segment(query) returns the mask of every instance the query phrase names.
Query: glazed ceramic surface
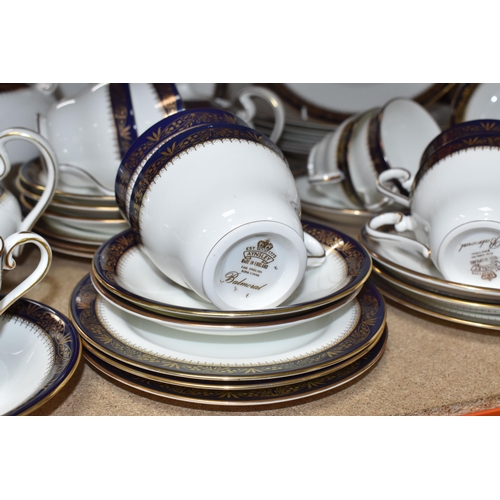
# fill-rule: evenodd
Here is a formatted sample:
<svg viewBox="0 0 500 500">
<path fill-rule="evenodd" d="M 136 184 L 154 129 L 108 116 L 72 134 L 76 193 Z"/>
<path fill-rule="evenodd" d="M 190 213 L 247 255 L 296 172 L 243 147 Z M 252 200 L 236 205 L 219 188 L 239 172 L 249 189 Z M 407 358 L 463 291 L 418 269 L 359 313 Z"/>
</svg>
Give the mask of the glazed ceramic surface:
<svg viewBox="0 0 500 500">
<path fill-rule="evenodd" d="M 301 202 L 301 207 L 304 213 L 332 222 L 353 225 L 362 225 L 377 213 L 361 208 L 357 209 L 349 209 L 342 206 L 333 198 L 319 192 L 310 183 L 307 176 L 297 176 L 295 181 Z"/>
<path fill-rule="evenodd" d="M 70 99 L 58 102 L 52 106 L 47 113 L 39 118 L 39 131 L 54 147 L 59 163 L 63 165 L 71 165 L 81 168 L 90 174 L 109 190 L 113 190 L 117 170 L 122 158 L 134 140 L 142 133 L 164 117 L 184 109 L 174 84 L 157 84 L 135 83 L 128 84 L 106 83 L 93 86 Z M 73 188 L 83 184 L 83 180 L 76 175 L 72 184 L 68 174 L 66 183 Z"/>
<path fill-rule="evenodd" d="M 0 413 L 8 415 L 22 415 L 30 413 L 43 404 L 62 388 L 74 373 L 81 355 L 81 346 L 79 336 L 69 320 L 54 309 L 34 301 L 21 298 L 0 317 Z"/>
<path fill-rule="evenodd" d="M 218 124 L 188 130 L 167 141 L 149 159 L 139 175 L 134 187 L 129 218 L 132 228 L 139 234 L 142 249 L 163 273 L 178 284 L 189 288 L 221 309 L 247 310 L 269 308 L 280 304 L 290 296 L 300 283 L 309 262 L 307 253 L 319 258 L 324 252 L 317 241 L 304 235 L 299 219 L 300 203 L 292 173 L 277 146 L 255 130 L 237 125 Z"/>
<path fill-rule="evenodd" d="M 38 113 L 46 113 L 49 108 L 56 102 L 56 98 L 51 90 L 46 88 L 43 84 L 0 84 L 0 131 L 9 127 L 21 127 L 36 131 L 37 123 L 36 117 Z M 9 145 L 8 149 L 11 160 L 13 164 L 22 163 L 38 156 L 38 151 L 35 145 L 23 142 L 16 142 Z"/>
<path fill-rule="evenodd" d="M 447 280 L 465 284 L 498 288 L 500 284 L 498 273 L 500 269 L 500 202 L 495 188 L 500 184 L 500 171 L 495 167 L 500 157 L 500 149 L 493 147 L 471 147 L 446 156 L 428 168 L 425 172 L 419 170 L 408 202 L 412 215 L 404 215 L 400 213 L 388 213 L 377 217 L 368 223 L 367 231 L 373 238 L 382 239 L 395 238 L 408 248 L 420 252 L 426 257 L 431 258 L 434 264 Z M 398 231 L 411 230 L 415 235 L 414 239 L 395 236 L 378 231 L 379 226 L 393 223 Z"/>
<path fill-rule="evenodd" d="M 396 98 L 410 98 L 424 105 L 434 102 L 451 88 L 453 84 L 413 83 L 287 83 L 271 85 L 273 89 L 284 99 L 299 109 L 305 108 L 310 116 L 333 122 L 340 123 L 350 115 L 364 112 L 374 107 L 381 107 L 390 100 Z"/>
<path fill-rule="evenodd" d="M 362 350 L 383 330 L 386 315 L 384 302 L 375 287 L 367 283 L 355 299 L 351 301 L 343 308 L 307 324 L 259 335 L 229 337 L 192 334 L 171 329 L 122 311 L 100 297 L 87 276 L 76 286 L 71 299 L 71 314 L 77 328 L 86 341 L 100 350 L 115 358 L 161 372 L 192 378 L 256 380 L 308 372 L 340 362 Z"/>
<path fill-rule="evenodd" d="M 273 387 L 232 388 L 202 387 L 183 386 L 178 384 L 174 384 L 167 380 L 158 379 L 154 380 L 139 373 L 131 373 L 118 364 L 110 362 L 110 358 L 98 357 L 87 349 L 84 353 L 86 360 L 100 372 L 121 383 L 147 394 L 151 394 L 167 399 L 202 404 L 225 406 L 242 406 L 265 405 L 296 401 L 316 394 L 327 393 L 335 389 L 340 389 L 344 386 L 359 379 L 373 368 L 384 353 L 387 340 L 388 332 L 384 331 L 383 335 L 371 349 L 358 359 L 335 371 L 322 370 L 315 372 L 315 376 L 305 380 L 299 380 L 291 379 Z"/>
<path fill-rule="evenodd" d="M 485 287 L 479 287 L 447 281 L 436 268 L 430 259 L 425 258 L 421 255 L 414 252 L 409 252 L 396 241 L 377 241 L 369 237 L 363 228 L 360 240 L 380 269 L 387 269 L 393 274 L 409 284 L 429 291 L 439 293 L 463 300 L 481 301 L 487 303 L 500 303 L 500 293 L 498 289 Z"/>
<path fill-rule="evenodd" d="M 458 123 L 481 119 L 495 119 L 500 120 L 500 83 L 466 83 L 457 88 L 452 103 L 452 123 Z"/>
<path fill-rule="evenodd" d="M 500 323 L 497 316 L 488 313 L 484 314 L 479 308 L 469 307 L 464 308 L 462 303 L 444 295 L 425 293 L 418 289 L 414 290 L 406 285 L 401 287 L 385 276 L 380 276 L 375 273 L 373 277 L 373 281 L 384 296 L 404 306 L 417 311 L 422 314 L 432 316 L 447 321 L 463 324 L 470 326 L 494 330 L 500 330 Z"/>
<path fill-rule="evenodd" d="M 166 278 L 140 249 L 136 235 L 130 231 L 125 232 L 110 239 L 96 253 L 93 260 L 92 276 L 110 293 L 132 304 L 168 315 L 189 319 L 233 322 L 237 320 L 248 320 L 276 318 L 282 318 L 311 310 L 337 301 L 361 287 L 368 277 L 371 269 L 371 261 L 365 249 L 355 240 L 340 232 L 319 224 L 303 221 L 303 230 L 316 238 L 326 248 L 326 259 L 321 267 L 308 268 L 299 287 L 283 304 L 275 308 L 258 311 L 228 311 L 220 310 L 191 291 Z"/>
</svg>

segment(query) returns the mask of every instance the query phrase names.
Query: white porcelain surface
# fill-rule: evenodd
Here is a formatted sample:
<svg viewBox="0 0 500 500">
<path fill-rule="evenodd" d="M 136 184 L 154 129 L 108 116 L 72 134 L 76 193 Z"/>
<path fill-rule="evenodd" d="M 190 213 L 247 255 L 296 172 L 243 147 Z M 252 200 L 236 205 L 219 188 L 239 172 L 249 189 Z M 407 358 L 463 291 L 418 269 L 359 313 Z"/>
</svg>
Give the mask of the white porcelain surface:
<svg viewBox="0 0 500 500">
<path fill-rule="evenodd" d="M 394 97 L 404 97 L 413 98 L 431 88 L 435 84 L 429 83 L 285 83 L 287 87 L 303 99 L 317 106 L 328 110 L 346 113 L 358 113 L 377 106 L 381 106 Z"/>
<path fill-rule="evenodd" d="M 85 218 L 65 217 L 59 214 L 45 212 L 41 219 L 49 226 L 61 234 L 78 234 L 97 239 L 102 239 L 106 237 L 110 237 L 130 227 L 128 222 L 122 220 L 108 219 L 91 219 Z"/>
<path fill-rule="evenodd" d="M 109 84 L 97 84 L 72 98 L 55 103 L 48 112 L 39 118 L 40 133 L 49 140 L 56 152 L 59 163 L 73 165 L 84 169 L 110 190 L 114 190 L 115 178 L 121 159 L 117 142 L 116 131 L 108 88 Z M 136 126 L 138 135 L 166 116 L 162 107 L 158 105 L 158 98 L 151 84 L 141 83 L 131 83 L 130 88 Z M 73 180 L 68 175 L 67 182 L 73 189 L 83 184 L 82 179 L 77 177 Z"/>
<path fill-rule="evenodd" d="M 406 250 L 396 241 L 387 240 L 377 241 L 369 237 L 363 229 L 360 240 L 380 269 L 387 269 L 402 280 L 410 284 L 428 291 L 435 291 L 466 300 L 470 300 L 490 302 L 500 302 L 500 291 L 494 288 L 470 286 L 445 280 L 444 276 L 436 268 L 430 259 L 424 257 L 420 254 Z"/>
<path fill-rule="evenodd" d="M 265 337 L 252 335 L 248 336 L 211 336 L 178 331 L 132 315 L 120 310 L 107 301 L 99 297 L 96 302 L 96 310 L 100 321 L 108 327 L 112 334 L 125 343 L 145 352 L 150 352 L 159 357 L 181 360 L 190 363 L 238 364 L 277 363 L 297 357 L 337 342 L 349 334 L 352 328 L 358 321 L 360 314 L 359 302 L 355 299 L 340 310 L 306 324 L 268 333 Z"/>
<path fill-rule="evenodd" d="M 500 83 L 480 83 L 475 89 L 466 104 L 463 121 L 467 121 L 485 118 L 492 119 L 496 119 L 500 120 Z"/>
<path fill-rule="evenodd" d="M 50 107 L 56 102 L 56 98 L 51 91 L 44 90 L 43 86 L 39 84 L 32 84 L 27 87 L 12 91 L 0 92 L 0 130 L 12 127 L 23 127 L 32 130 L 37 130 L 37 113 L 46 113 Z M 25 162 L 38 156 L 38 149 L 32 144 L 17 141 L 8 145 L 7 149 L 13 164 Z"/>
<path fill-rule="evenodd" d="M 115 278 L 117 282 L 125 289 L 141 297 L 161 303 L 168 304 L 190 309 L 200 309 L 209 310 L 213 309 L 213 305 L 200 297 L 187 288 L 179 286 L 162 274 L 138 246 L 129 250 L 119 261 Z M 343 287 L 348 283 L 347 266 L 344 258 L 338 252 L 328 252 L 325 262 L 321 267 L 307 268 L 299 288 L 282 305 L 293 305 L 320 299 Z"/>
<path fill-rule="evenodd" d="M 204 142 L 203 147 L 191 148 L 186 154 L 175 157 L 149 185 L 140 208 L 140 232 L 144 251 L 161 271 L 178 284 L 188 287 L 221 309 L 260 309 L 279 305 L 296 289 L 303 277 L 307 262 L 306 245 L 299 216 L 300 203 L 293 176 L 286 162 L 270 149 L 254 142 L 240 140 Z M 255 252 L 259 253 L 257 265 L 252 264 Z"/>
<path fill-rule="evenodd" d="M 55 352 L 53 344 L 47 339 L 44 331 L 40 328 L 27 322 L 20 321 L 17 317 L 0 316 L 0 414 L 4 414 L 18 407 L 39 391 L 46 381 L 55 362 Z"/>
<path fill-rule="evenodd" d="M 295 177 L 297 189 L 301 200 L 301 205 L 303 212 L 319 218 L 344 224 L 355 225 L 362 225 L 376 213 L 362 209 L 350 209 L 346 208 L 333 198 L 318 192 L 310 183 L 307 175 Z"/>
<path fill-rule="evenodd" d="M 500 148 L 470 148 L 448 156 L 431 167 L 420 180 L 409 203 L 411 207 L 411 215 L 389 213 L 379 216 L 368 223 L 366 227 L 368 233 L 375 239 L 388 239 L 388 235 L 377 230 L 383 224 L 394 224 L 397 231 L 411 230 L 416 235 L 414 239 L 391 235 L 390 239 L 395 239 L 410 250 L 419 251 L 426 257 L 431 258 L 434 264 L 447 280 L 470 285 L 500 288 L 500 199 L 496 190 L 500 183 L 500 171 L 497 167 L 500 156 Z"/>
</svg>

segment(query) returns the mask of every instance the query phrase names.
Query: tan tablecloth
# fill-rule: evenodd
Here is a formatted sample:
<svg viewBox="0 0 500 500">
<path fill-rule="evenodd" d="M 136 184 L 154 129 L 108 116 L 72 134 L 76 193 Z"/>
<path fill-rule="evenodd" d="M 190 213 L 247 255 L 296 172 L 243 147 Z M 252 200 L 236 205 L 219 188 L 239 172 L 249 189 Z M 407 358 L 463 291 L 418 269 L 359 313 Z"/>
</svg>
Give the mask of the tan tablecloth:
<svg viewBox="0 0 500 500">
<path fill-rule="evenodd" d="M 32 414 L 37 415 L 240 415 L 439 415 L 460 414 L 500 406 L 500 335 L 494 331 L 468 327 L 423 316 L 395 304 L 387 303 L 389 336 L 385 354 L 375 368 L 364 377 L 342 390 L 284 405 L 254 409 L 229 410 L 171 401 L 137 392 L 102 376 L 82 359 L 77 371 L 60 392 Z M 49 273 L 42 283 L 28 293 L 28 297 L 53 307 L 68 316 L 70 296 L 74 287 L 90 270 L 90 261 L 56 254 Z M 37 249 L 29 250 L 20 258 L 16 270 L 4 273 L 4 285 L 1 291 L 8 291 L 11 286 L 34 267 Z M 356 237 L 360 229 L 322 222 Z"/>
</svg>

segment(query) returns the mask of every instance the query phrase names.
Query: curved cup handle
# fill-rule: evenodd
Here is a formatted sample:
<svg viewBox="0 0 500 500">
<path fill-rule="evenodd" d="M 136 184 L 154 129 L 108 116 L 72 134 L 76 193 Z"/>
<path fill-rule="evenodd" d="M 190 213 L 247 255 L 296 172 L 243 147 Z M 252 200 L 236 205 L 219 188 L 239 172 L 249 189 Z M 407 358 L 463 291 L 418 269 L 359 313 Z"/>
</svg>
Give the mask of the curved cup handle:
<svg viewBox="0 0 500 500">
<path fill-rule="evenodd" d="M 285 124 L 285 109 L 283 103 L 275 93 L 270 90 L 263 87 L 253 86 L 249 86 L 242 89 L 238 95 L 238 99 L 244 109 L 236 113 L 238 117 L 245 121 L 254 129 L 253 120 L 256 114 L 256 108 L 254 102 L 252 101 L 252 97 L 260 97 L 271 105 L 274 116 L 274 126 L 269 138 L 276 143 L 280 138 L 283 132 Z"/>
<path fill-rule="evenodd" d="M 35 233 L 23 231 L 11 235 L 3 241 L 2 270 L 11 270 L 15 268 L 16 264 L 13 257 L 13 253 L 19 247 L 28 243 L 33 243 L 40 249 L 40 259 L 38 265 L 32 273 L 0 300 L 0 315 L 11 305 L 25 294 L 45 277 L 50 267 L 52 260 L 52 252 L 50 246 L 44 238 Z"/>
<path fill-rule="evenodd" d="M 326 253 L 325 249 L 321 243 L 315 238 L 308 233 L 304 232 L 304 241 L 308 255 L 307 262 L 307 267 L 318 267 L 324 263 L 326 259 Z"/>
<path fill-rule="evenodd" d="M 58 179 L 58 174 L 56 156 L 47 140 L 37 133 L 31 130 L 23 128 L 10 128 L 0 132 L 0 179 L 4 178 L 10 172 L 11 166 L 9 156 L 5 147 L 6 143 L 12 140 L 25 140 L 35 145 L 40 152 L 47 170 L 47 184 L 41 197 L 32 209 L 23 220 L 19 229 L 21 231 L 30 231 L 52 200 L 55 192 Z"/>
<path fill-rule="evenodd" d="M 45 95 L 49 95 L 53 94 L 58 87 L 58 83 L 37 83 L 33 86 L 42 94 Z"/>
<path fill-rule="evenodd" d="M 425 258 L 430 258 L 431 250 L 425 245 L 414 239 L 404 236 L 379 230 L 380 227 L 389 225 L 393 226 L 399 232 L 411 230 L 415 230 L 415 223 L 411 216 L 404 215 L 400 212 L 389 212 L 373 217 L 365 226 L 365 230 L 370 237 L 376 241 L 381 243 L 388 240 L 396 242 L 402 247 L 411 251 L 417 251 L 422 254 Z"/>
<path fill-rule="evenodd" d="M 395 191 L 397 188 L 392 181 L 397 180 L 406 191 L 410 191 L 413 180 L 411 173 L 407 170 L 400 168 L 391 168 L 379 174 L 376 184 L 376 187 L 379 192 L 385 196 L 395 201 L 406 208 L 410 208 L 410 199 L 399 191 Z"/>
<path fill-rule="evenodd" d="M 308 178 L 310 185 L 336 184 L 343 181 L 345 176 L 340 170 L 335 172 L 319 172 L 317 167 L 316 160 L 316 152 L 320 145 L 320 142 L 317 142 L 312 148 L 309 152 L 307 166 Z"/>
</svg>

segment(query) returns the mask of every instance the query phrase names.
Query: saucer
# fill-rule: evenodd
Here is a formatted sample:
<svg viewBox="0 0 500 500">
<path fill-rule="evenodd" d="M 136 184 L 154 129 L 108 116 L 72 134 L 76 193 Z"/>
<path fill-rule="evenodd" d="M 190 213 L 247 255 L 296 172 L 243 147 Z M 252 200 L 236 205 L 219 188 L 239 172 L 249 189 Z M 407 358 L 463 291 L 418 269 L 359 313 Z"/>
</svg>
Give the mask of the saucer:
<svg viewBox="0 0 500 500">
<path fill-rule="evenodd" d="M 166 315 L 199 320 L 223 321 L 254 320 L 275 317 L 283 318 L 330 304 L 350 294 L 361 287 L 368 277 L 371 270 L 371 260 L 364 248 L 354 239 L 329 227 L 303 220 L 303 229 L 325 245 L 327 256 L 324 264 L 315 268 L 308 268 L 299 287 L 282 305 L 271 309 L 247 311 L 221 311 L 188 289 L 180 286 L 164 276 L 139 248 L 136 235 L 131 231 L 126 231 L 109 239 L 96 253 L 93 260 L 92 277 L 96 282 L 113 295 L 134 305 Z"/>
<path fill-rule="evenodd" d="M 24 415 L 32 412 L 51 398 L 65 385 L 76 369 L 81 355 L 81 346 L 79 337 L 69 320 L 53 309 L 35 301 L 21 298 L 12 305 L 0 318 L 0 414 L 11 415 Z"/>
<path fill-rule="evenodd" d="M 271 388 L 246 388 L 238 389 L 186 387 L 173 384 L 166 381 L 154 380 L 127 372 L 86 350 L 84 356 L 87 362 L 99 372 L 124 385 L 135 389 L 143 393 L 157 396 L 165 399 L 192 403 L 230 407 L 266 405 L 297 401 L 312 396 L 343 388 L 360 379 L 370 371 L 381 358 L 385 350 L 388 334 L 386 329 L 380 339 L 369 351 L 360 358 L 337 371 L 325 374 L 319 373 L 317 377 L 304 381 L 295 381 Z"/>
<path fill-rule="evenodd" d="M 303 175 L 295 178 L 296 185 L 301 202 L 302 209 L 304 213 L 326 220 L 346 224 L 357 224 L 362 225 L 371 218 L 376 215 L 376 213 L 357 208 L 348 208 L 343 206 L 338 202 L 315 189 L 310 183 L 307 175 Z"/>
<path fill-rule="evenodd" d="M 164 374 L 204 380 L 260 380 L 306 373 L 337 364 L 356 354 L 374 342 L 385 326 L 386 312 L 384 300 L 374 285 L 367 281 L 356 298 L 340 309 L 307 324 L 258 335 L 228 336 L 202 335 L 175 330 L 126 313 L 100 297 L 87 276 L 74 289 L 70 304 L 72 321 L 85 341 L 100 351 L 115 359 L 128 364 Z"/>
<path fill-rule="evenodd" d="M 266 320 L 238 322 L 227 322 L 223 323 L 210 321 L 197 321 L 169 316 L 136 306 L 119 298 L 110 293 L 96 281 L 93 277 L 89 277 L 96 290 L 102 298 L 108 301 L 114 306 L 134 316 L 151 321 L 172 329 L 200 334 L 219 335 L 246 335 L 263 334 L 282 329 L 305 324 L 328 314 L 344 306 L 359 293 L 359 289 L 337 301 L 331 304 L 295 315 L 276 319 L 272 317 Z"/>
<path fill-rule="evenodd" d="M 387 240 L 382 244 L 370 239 L 364 227 L 361 231 L 360 240 L 371 256 L 381 269 L 387 269 L 409 284 L 421 289 L 446 295 L 467 301 L 478 301 L 496 303 L 500 303 L 500 289 L 476 286 L 447 281 L 437 269 L 430 259 L 426 259 L 421 254 L 406 252 L 398 243 Z"/>
<path fill-rule="evenodd" d="M 464 308 L 459 304 L 448 297 L 438 294 L 422 293 L 422 290 L 416 289 L 416 294 L 412 288 L 406 286 L 398 286 L 396 281 L 393 279 L 389 281 L 387 275 L 374 273 L 371 279 L 383 295 L 387 298 L 403 306 L 425 315 L 434 317 L 442 320 L 474 327 L 495 330 L 500 330 L 500 317 L 489 314 L 482 314 L 470 307 Z"/>
</svg>

